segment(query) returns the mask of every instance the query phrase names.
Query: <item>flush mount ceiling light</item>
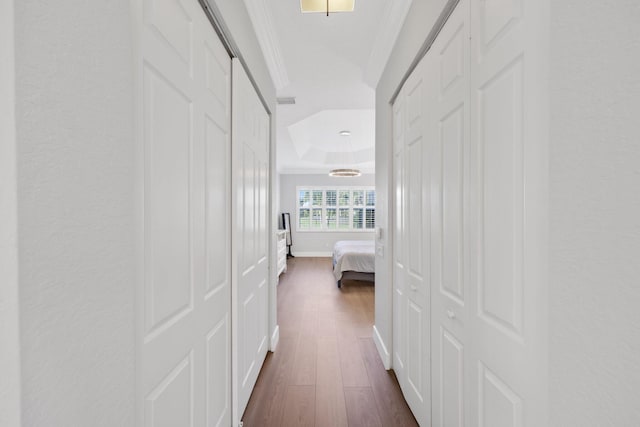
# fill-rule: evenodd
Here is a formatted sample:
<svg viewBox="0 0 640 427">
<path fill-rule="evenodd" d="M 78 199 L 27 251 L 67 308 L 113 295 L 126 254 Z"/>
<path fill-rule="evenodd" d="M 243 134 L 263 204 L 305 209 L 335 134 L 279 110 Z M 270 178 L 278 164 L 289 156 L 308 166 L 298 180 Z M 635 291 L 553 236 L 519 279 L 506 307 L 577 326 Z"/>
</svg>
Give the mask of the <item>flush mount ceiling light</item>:
<svg viewBox="0 0 640 427">
<path fill-rule="evenodd" d="M 334 169 L 329 172 L 329 176 L 336 177 L 356 177 L 361 176 L 361 172 L 357 169 L 346 168 L 344 169 Z"/>
<path fill-rule="evenodd" d="M 300 0 L 301 12 L 308 13 L 326 12 L 328 17 L 329 12 L 353 12 L 354 8 L 355 0 Z"/>
<path fill-rule="evenodd" d="M 342 136 L 350 136 L 351 134 L 352 133 L 348 130 L 343 130 L 339 132 L 339 135 Z"/>
</svg>

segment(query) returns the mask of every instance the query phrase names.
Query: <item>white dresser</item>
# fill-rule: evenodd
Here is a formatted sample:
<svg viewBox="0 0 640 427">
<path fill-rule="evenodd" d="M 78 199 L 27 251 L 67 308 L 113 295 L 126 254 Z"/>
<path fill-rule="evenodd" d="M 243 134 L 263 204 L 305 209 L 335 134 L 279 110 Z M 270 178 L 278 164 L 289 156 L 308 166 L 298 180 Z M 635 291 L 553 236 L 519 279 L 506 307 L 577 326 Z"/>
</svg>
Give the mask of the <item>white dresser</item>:
<svg viewBox="0 0 640 427">
<path fill-rule="evenodd" d="M 278 277 L 282 273 L 287 271 L 287 257 L 286 234 L 286 230 L 278 230 L 276 234 L 277 238 L 277 273 Z"/>
</svg>

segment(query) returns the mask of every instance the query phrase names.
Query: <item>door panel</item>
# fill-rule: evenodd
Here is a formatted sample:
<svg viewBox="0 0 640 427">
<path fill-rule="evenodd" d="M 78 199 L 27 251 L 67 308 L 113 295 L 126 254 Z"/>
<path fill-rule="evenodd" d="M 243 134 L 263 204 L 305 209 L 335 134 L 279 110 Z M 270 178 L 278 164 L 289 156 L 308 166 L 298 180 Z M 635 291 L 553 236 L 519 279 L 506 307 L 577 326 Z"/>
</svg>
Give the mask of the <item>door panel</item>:
<svg viewBox="0 0 640 427">
<path fill-rule="evenodd" d="M 438 392 L 440 407 L 438 408 L 440 425 L 445 426 L 463 426 L 465 418 L 464 415 L 464 386 L 465 366 L 463 345 L 453 334 L 440 326 L 440 341 L 439 345 L 440 353 L 439 357 L 440 363 L 438 367 L 440 376 L 439 381 L 440 386 Z"/>
<path fill-rule="evenodd" d="M 501 39 L 509 39 L 513 34 L 509 34 L 511 27 L 516 25 L 521 18 L 522 0 L 489 0 L 491 1 L 478 2 L 474 11 L 475 16 L 477 16 L 477 27 L 480 52 L 485 53 L 489 51 Z"/>
<path fill-rule="evenodd" d="M 430 199 L 429 174 L 425 164 L 427 157 L 427 145 L 424 135 L 424 92 L 425 81 L 421 73 L 414 73 L 409 77 L 394 105 L 394 181 L 395 194 L 394 239 L 393 289 L 394 329 L 393 366 L 406 399 L 419 423 L 426 426 L 430 418 L 430 381 L 429 356 L 430 352 L 429 309 L 429 283 L 428 270 L 429 208 Z"/>
<path fill-rule="evenodd" d="M 544 255 L 547 193 L 546 186 L 546 117 L 544 92 L 545 60 L 545 6 L 534 0 L 460 0 L 428 52 L 405 83 L 394 105 L 394 185 L 395 197 L 393 278 L 394 282 L 394 364 L 404 396 L 419 422 L 436 426 L 546 426 L 545 383 L 546 326 L 544 289 L 546 262 Z M 425 360 L 425 374 L 420 373 L 420 360 Z M 431 409 L 432 417 L 423 417 Z"/>
<path fill-rule="evenodd" d="M 442 156 L 441 162 L 442 220 L 442 286 L 440 291 L 452 300 L 463 306 L 465 295 L 463 275 L 464 257 L 463 251 L 464 247 L 464 193 L 466 186 L 464 182 L 465 128 L 465 111 L 463 103 L 440 121 L 440 148 Z"/>
<path fill-rule="evenodd" d="M 227 390 L 220 387 L 221 384 L 230 385 L 230 352 L 219 350 L 228 347 L 230 340 L 230 333 L 229 316 L 225 316 L 207 335 L 206 340 L 206 401 L 208 402 L 206 410 L 206 426 L 224 426 L 230 421 L 229 417 L 231 404 L 230 399 L 230 395 Z"/>
<path fill-rule="evenodd" d="M 232 126 L 234 138 L 232 155 L 234 168 L 233 218 L 234 248 L 233 269 L 235 273 L 233 290 L 234 360 L 233 368 L 234 386 L 234 426 L 240 420 L 250 396 L 267 352 L 268 342 L 268 257 L 267 244 L 269 236 L 267 228 L 269 175 L 269 117 L 239 60 L 233 59 L 233 115 Z"/>
<path fill-rule="evenodd" d="M 414 303 L 409 297 L 407 301 L 407 337 L 411 337 L 407 341 L 407 359 L 406 376 L 408 383 L 412 389 L 412 393 L 420 404 L 423 404 L 424 399 L 423 362 L 424 358 L 423 347 L 422 325 L 424 318 L 424 314 L 422 308 Z"/>
<path fill-rule="evenodd" d="M 137 376 L 138 426 L 203 426 L 228 425 L 231 421 L 230 357 L 231 353 L 230 316 L 230 193 L 231 61 L 198 3 L 190 0 L 147 1 L 134 3 L 139 45 L 137 61 L 138 89 L 139 141 L 137 153 L 139 215 L 140 281 L 137 291 L 138 332 L 137 337 Z"/>
<path fill-rule="evenodd" d="M 168 58 L 172 63 L 172 65 L 183 66 L 188 75 L 192 77 L 193 63 L 192 51 L 193 47 L 193 20 L 194 13 L 198 13 L 192 5 L 182 1 L 174 0 L 170 1 L 154 0 L 146 0 L 144 6 L 145 21 L 147 22 L 149 29 L 155 30 L 170 49 L 166 53 Z"/>
<path fill-rule="evenodd" d="M 423 215 L 422 211 L 423 187 L 423 142 L 421 135 L 415 140 L 410 142 L 405 149 L 407 157 L 407 193 L 407 233 L 406 238 L 409 245 L 407 249 L 408 256 L 408 272 L 411 277 L 415 278 L 414 285 L 419 286 L 423 285 L 422 274 L 424 268 L 423 249 L 423 237 L 426 230 L 423 229 Z"/>
<path fill-rule="evenodd" d="M 145 64 L 144 69 L 144 103 L 146 108 L 144 125 L 145 139 L 145 182 L 148 190 L 145 194 L 145 222 L 148 226 L 145 241 L 146 251 L 145 269 L 148 273 L 146 282 L 145 321 L 147 334 L 159 335 L 174 322 L 193 310 L 192 297 L 192 273 L 191 269 L 192 251 L 190 232 L 190 155 L 192 139 L 192 128 L 191 100 L 155 71 Z"/>
<path fill-rule="evenodd" d="M 479 140 L 480 154 L 483 173 L 483 199 L 481 233 L 483 245 L 481 253 L 483 273 L 479 281 L 479 307 L 482 318 L 496 327 L 506 329 L 521 337 L 523 316 L 522 283 L 523 227 L 523 181 L 522 118 L 522 66 L 520 60 L 511 64 L 480 89 L 478 117 L 482 128 Z"/>
<path fill-rule="evenodd" d="M 469 335 L 473 340 L 469 350 L 470 388 L 474 397 L 470 404 L 470 412 L 482 426 L 538 426 L 547 424 L 545 400 L 545 306 L 544 291 L 546 263 L 541 245 L 546 234 L 545 212 L 546 110 L 541 97 L 544 92 L 544 60 L 540 54 L 546 54 L 545 6 L 534 0 L 488 0 L 481 2 L 472 2 L 471 21 L 473 31 L 480 35 L 471 44 L 471 102 L 473 106 L 471 117 L 471 130 L 474 137 L 471 191 L 475 240 L 470 255 L 472 262 L 470 294 L 475 306 L 470 312 Z"/>
<path fill-rule="evenodd" d="M 462 0 L 449 18 L 425 59 L 426 67 L 437 75 L 437 83 L 430 87 L 428 112 L 427 137 L 434 142 L 431 169 L 433 194 L 431 231 L 433 235 L 431 257 L 432 298 L 431 302 L 433 359 L 432 367 L 433 426 L 456 426 L 473 425 L 473 419 L 467 414 L 469 374 L 467 356 L 468 350 L 468 310 L 472 307 L 468 300 L 468 270 L 470 266 L 468 255 L 470 242 L 469 213 L 469 164 L 470 146 L 469 123 L 469 0 Z"/>
<path fill-rule="evenodd" d="M 180 425 L 192 426 L 194 423 L 192 411 L 193 403 L 193 353 L 190 352 L 188 356 L 181 360 L 177 366 L 159 383 L 155 389 L 150 392 L 145 401 L 145 418 L 148 425 L 167 427 L 171 426 Z"/>
<path fill-rule="evenodd" d="M 481 363 L 479 365 L 479 385 L 478 400 L 480 401 L 478 423 L 480 427 L 519 427 L 525 425 L 523 415 L 523 403 L 520 397 L 494 373 Z"/>
</svg>

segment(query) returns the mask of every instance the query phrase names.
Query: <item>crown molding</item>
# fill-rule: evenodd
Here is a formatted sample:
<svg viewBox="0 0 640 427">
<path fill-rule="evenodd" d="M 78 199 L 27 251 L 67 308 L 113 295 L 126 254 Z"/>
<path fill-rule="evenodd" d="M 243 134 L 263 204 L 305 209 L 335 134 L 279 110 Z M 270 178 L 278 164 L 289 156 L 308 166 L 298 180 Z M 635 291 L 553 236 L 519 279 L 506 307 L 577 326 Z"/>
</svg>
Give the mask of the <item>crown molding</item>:
<svg viewBox="0 0 640 427">
<path fill-rule="evenodd" d="M 365 68 L 363 78 L 366 84 L 375 89 L 381 77 L 387 62 L 390 56 L 400 31 L 404 24 L 405 19 L 412 3 L 412 0 L 394 0 L 386 3 L 382 21 L 371 51 L 367 64 Z"/>
<path fill-rule="evenodd" d="M 244 2 L 265 59 L 265 61 L 277 91 L 281 90 L 290 84 L 274 25 L 272 15 L 266 0 L 244 0 Z"/>
</svg>

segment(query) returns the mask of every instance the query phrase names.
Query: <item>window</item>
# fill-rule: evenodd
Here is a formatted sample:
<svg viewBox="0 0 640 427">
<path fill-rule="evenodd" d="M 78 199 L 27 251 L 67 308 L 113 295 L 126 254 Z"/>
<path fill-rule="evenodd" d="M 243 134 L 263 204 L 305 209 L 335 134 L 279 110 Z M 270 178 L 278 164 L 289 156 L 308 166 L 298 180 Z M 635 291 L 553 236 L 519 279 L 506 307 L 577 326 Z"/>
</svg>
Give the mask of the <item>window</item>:
<svg viewBox="0 0 640 427">
<path fill-rule="evenodd" d="M 375 227 L 375 189 L 368 187 L 297 187 L 297 227 L 299 231 L 372 231 Z"/>
</svg>

